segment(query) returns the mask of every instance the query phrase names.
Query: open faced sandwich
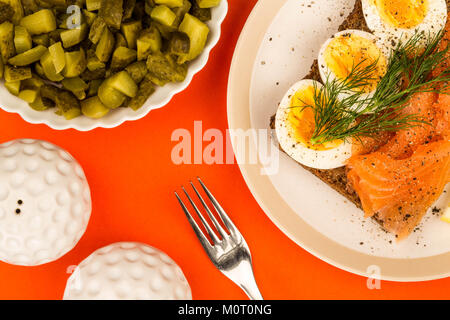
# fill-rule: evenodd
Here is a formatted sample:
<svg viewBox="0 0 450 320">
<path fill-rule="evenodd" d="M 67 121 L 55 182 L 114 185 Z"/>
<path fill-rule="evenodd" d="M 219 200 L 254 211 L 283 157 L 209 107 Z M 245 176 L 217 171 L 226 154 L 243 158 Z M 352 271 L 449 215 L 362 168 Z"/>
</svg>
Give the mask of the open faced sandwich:
<svg viewBox="0 0 450 320">
<path fill-rule="evenodd" d="M 450 22 L 447 22 L 450 0 L 357 0 L 353 11 L 340 27 L 339 31 L 323 45 L 309 75 L 291 87 L 280 103 L 277 113 L 271 120 L 271 126 L 275 131 L 281 150 L 365 211 L 365 216 L 375 218 L 386 231 L 394 233 L 399 240 L 405 238 L 416 228 L 432 205 L 437 201 L 450 181 L 450 66 Z"/>
</svg>

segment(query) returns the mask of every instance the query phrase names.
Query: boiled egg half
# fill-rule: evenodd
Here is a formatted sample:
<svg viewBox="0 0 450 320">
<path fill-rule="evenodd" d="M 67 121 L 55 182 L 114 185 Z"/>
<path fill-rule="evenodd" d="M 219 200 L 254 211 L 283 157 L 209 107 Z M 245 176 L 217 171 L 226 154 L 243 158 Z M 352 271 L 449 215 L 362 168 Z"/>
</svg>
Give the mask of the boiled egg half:
<svg viewBox="0 0 450 320">
<path fill-rule="evenodd" d="M 389 47 L 394 48 L 398 45 L 399 41 L 406 41 L 418 32 L 422 33 L 426 36 L 434 36 L 445 27 L 447 19 L 447 7 L 446 0 L 362 0 L 362 6 L 366 22 L 370 30 L 378 37 Z"/>
<path fill-rule="evenodd" d="M 361 88 L 356 89 L 361 90 L 368 95 L 374 92 L 381 78 L 386 74 L 388 53 L 383 47 L 379 45 L 375 36 L 369 33 L 358 30 L 346 30 L 338 33 L 324 43 L 320 51 L 318 60 L 320 73 L 323 82 L 337 80 L 346 80 L 356 68 L 360 71 L 372 65 L 376 64 L 367 78 L 366 84 Z M 347 95 L 352 93 L 348 91 Z"/>
<path fill-rule="evenodd" d="M 312 168 L 321 169 L 332 169 L 344 166 L 352 153 L 352 148 L 351 144 L 340 140 L 329 142 L 322 144 L 312 144 L 311 141 L 315 128 L 314 110 L 310 107 L 315 105 L 316 92 L 323 86 L 318 82 L 313 80 L 301 80 L 292 86 L 284 96 L 277 111 L 275 125 L 277 138 L 282 148 L 288 155 L 301 164 Z"/>
</svg>

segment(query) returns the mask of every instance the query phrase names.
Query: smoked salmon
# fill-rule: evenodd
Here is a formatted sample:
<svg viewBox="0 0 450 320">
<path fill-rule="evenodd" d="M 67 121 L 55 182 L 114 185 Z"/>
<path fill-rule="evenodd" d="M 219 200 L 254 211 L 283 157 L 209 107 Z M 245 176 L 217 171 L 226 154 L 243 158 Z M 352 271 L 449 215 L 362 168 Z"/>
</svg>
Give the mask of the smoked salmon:
<svg viewBox="0 0 450 320">
<path fill-rule="evenodd" d="M 395 234 L 399 239 L 403 239 L 415 229 L 431 205 L 439 198 L 450 179 L 450 140 L 440 140 L 426 144 L 420 145 L 407 159 L 394 159 L 387 154 L 379 151 L 366 155 L 361 155 L 353 157 L 349 160 L 347 177 L 360 198 L 364 210 L 367 217 L 376 216 L 386 230 Z"/>
<path fill-rule="evenodd" d="M 431 206 L 440 197 L 450 180 L 450 94 L 447 90 L 449 83 L 442 83 L 435 85 L 441 93 L 431 92 L 417 93 L 411 97 L 407 104 L 401 111 L 405 115 L 415 115 L 424 122 L 404 130 L 400 130 L 389 136 L 385 135 L 383 139 L 371 138 L 363 138 L 363 144 L 355 143 L 352 156 L 349 160 L 347 166 L 347 178 L 359 197 L 367 217 L 374 217 L 383 224 L 384 229 L 395 234 L 399 240 L 406 237 L 415 229 Z M 450 64 L 450 50 L 445 61 L 432 72 L 435 78 L 443 72 L 448 72 Z M 446 27 L 446 32 L 440 44 L 440 50 L 444 50 L 450 44 L 450 20 Z"/>
</svg>

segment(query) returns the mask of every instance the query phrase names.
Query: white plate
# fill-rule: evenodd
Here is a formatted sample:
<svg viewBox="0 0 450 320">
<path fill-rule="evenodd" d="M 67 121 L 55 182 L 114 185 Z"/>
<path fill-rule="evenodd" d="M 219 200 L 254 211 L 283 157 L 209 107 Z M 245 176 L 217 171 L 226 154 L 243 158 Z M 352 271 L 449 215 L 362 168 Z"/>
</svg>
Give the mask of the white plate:
<svg viewBox="0 0 450 320">
<path fill-rule="evenodd" d="M 210 31 L 207 43 L 203 52 L 198 58 L 190 63 L 186 79 L 182 82 L 169 84 L 163 87 L 158 87 L 155 93 L 148 99 L 143 107 L 136 111 L 134 111 L 129 108 L 120 108 L 111 112 L 103 118 L 96 120 L 81 116 L 69 121 L 65 120 L 64 117 L 58 116 L 51 110 L 40 112 L 34 110 L 29 107 L 27 103 L 9 93 L 2 83 L 0 86 L 0 105 L 3 110 L 13 113 L 17 113 L 26 121 L 35 124 L 45 124 L 54 129 L 61 130 L 72 128 L 81 131 L 88 131 L 99 127 L 106 128 L 112 128 L 118 126 L 126 121 L 136 120 L 145 116 L 152 110 L 160 108 L 168 104 L 174 95 L 186 89 L 192 80 L 195 74 L 199 72 L 206 64 L 209 58 L 210 53 L 219 40 L 221 32 L 221 25 L 226 16 L 228 9 L 228 5 L 227 0 L 222 0 L 219 6 L 212 9 L 212 19 L 208 24 Z"/>
<path fill-rule="evenodd" d="M 273 175 L 261 174 L 262 165 L 261 160 L 256 164 L 240 163 L 241 170 L 253 194 L 268 215 L 280 229 L 301 246 L 320 258 L 340 268 L 362 275 L 368 276 L 375 265 L 381 272 L 381 278 L 400 281 L 417 281 L 447 277 L 450 273 L 450 226 L 430 213 L 424 219 L 418 231 L 412 234 L 408 239 L 398 243 L 392 235 L 386 233 L 372 220 L 363 218 L 363 212 L 288 157 L 283 154 L 279 160 L 279 171 Z M 230 129 L 268 129 L 271 114 L 275 114 L 279 102 L 290 86 L 306 75 L 321 46 L 337 29 L 354 5 L 354 0 L 322 1 L 284 0 L 260 0 L 249 18 L 236 49 L 229 80 L 228 111 Z M 245 152 L 258 152 L 267 148 L 257 148 L 257 144 L 253 139 Z M 436 206 L 444 206 L 449 199 L 447 192 L 440 200 Z M 236 158 L 241 159 L 243 150 L 235 146 Z"/>
</svg>

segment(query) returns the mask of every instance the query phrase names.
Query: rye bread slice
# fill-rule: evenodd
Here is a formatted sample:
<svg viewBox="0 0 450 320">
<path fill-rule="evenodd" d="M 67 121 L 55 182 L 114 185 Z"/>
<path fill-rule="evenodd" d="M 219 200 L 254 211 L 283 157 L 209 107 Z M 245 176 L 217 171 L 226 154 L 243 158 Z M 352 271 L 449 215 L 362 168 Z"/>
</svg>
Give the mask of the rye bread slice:
<svg viewBox="0 0 450 320">
<path fill-rule="evenodd" d="M 304 168 L 312 173 L 357 206 L 358 208 L 362 208 L 360 198 L 347 179 L 347 168 L 343 167 L 330 170 L 321 170 L 308 167 L 300 164 Z M 370 32 L 369 28 L 367 26 L 363 13 L 361 0 L 357 0 L 354 8 L 344 21 L 339 27 L 339 31 L 351 29 L 357 29 Z M 312 65 L 309 74 L 303 79 L 310 79 L 320 81 L 321 79 L 317 60 L 315 60 Z M 275 129 L 275 114 L 270 121 L 270 125 L 271 129 Z"/>
</svg>

